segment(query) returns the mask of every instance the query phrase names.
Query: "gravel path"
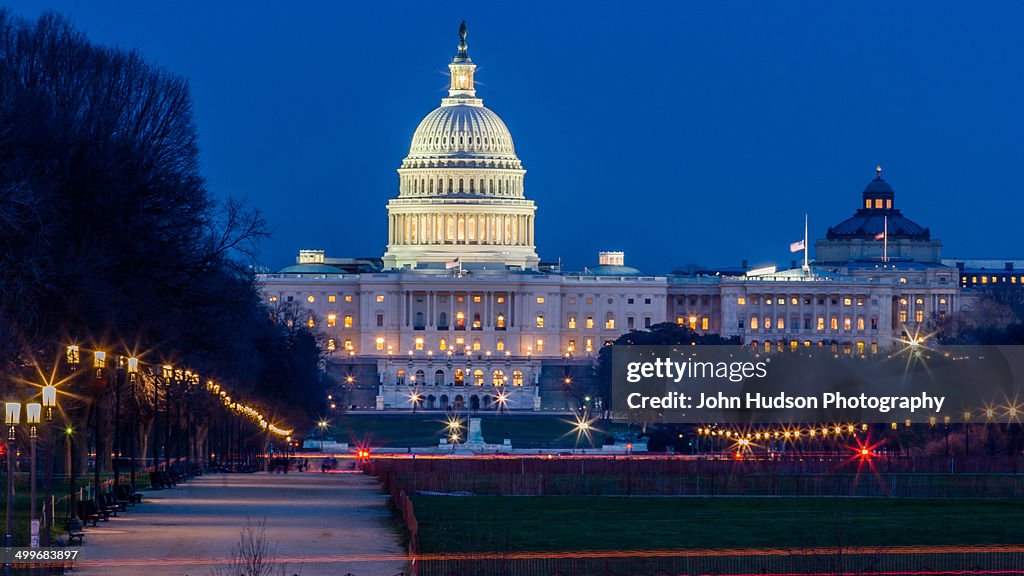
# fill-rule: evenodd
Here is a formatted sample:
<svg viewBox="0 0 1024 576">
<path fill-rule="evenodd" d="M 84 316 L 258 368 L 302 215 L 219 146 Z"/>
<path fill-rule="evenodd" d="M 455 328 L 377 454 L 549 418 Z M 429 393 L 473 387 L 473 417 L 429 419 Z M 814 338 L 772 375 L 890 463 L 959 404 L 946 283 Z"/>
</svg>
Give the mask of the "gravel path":
<svg viewBox="0 0 1024 576">
<path fill-rule="evenodd" d="M 257 524 L 265 518 L 267 542 L 277 547 L 277 560 L 284 563 L 286 571 L 274 570 L 274 576 L 299 574 L 303 576 L 339 576 L 349 573 L 359 576 L 393 576 L 406 568 L 405 553 L 394 530 L 384 496 L 374 479 L 359 473 L 316 474 L 215 474 L 196 478 L 169 490 L 147 492 L 144 503 L 95 528 L 88 528 L 74 574 L 81 576 L 206 576 L 230 554 L 247 522 Z"/>
</svg>

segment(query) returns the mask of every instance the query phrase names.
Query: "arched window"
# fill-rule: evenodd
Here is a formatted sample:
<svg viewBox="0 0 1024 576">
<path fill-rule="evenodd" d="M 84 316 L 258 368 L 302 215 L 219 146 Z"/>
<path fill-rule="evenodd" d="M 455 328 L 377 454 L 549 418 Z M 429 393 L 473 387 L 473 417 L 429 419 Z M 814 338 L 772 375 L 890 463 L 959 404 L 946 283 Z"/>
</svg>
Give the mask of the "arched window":
<svg viewBox="0 0 1024 576">
<path fill-rule="evenodd" d="M 443 370 L 439 369 L 435 371 L 434 378 L 434 386 L 440 386 L 444 385 L 445 374 Z"/>
<path fill-rule="evenodd" d="M 500 370 L 494 370 L 492 376 L 492 386 L 498 387 L 505 385 L 505 376 L 503 371 L 499 369 Z"/>
<path fill-rule="evenodd" d="M 430 180 L 429 187 L 429 193 L 431 193 L 431 195 L 434 191 L 434 185 L 433 180 Z"/>
<path fill-rule="evenodd" d="M 459 192 L 460 194 L 464 192 L 464 182 L 462 178 L 460 178 L 459 181 Z"/>
<path fill-rule="evenodd" d="M 448 318 L 446 312 L 441 312 L 439 316 L 438 325 L 438 329 L 447 329 L 448 325 Z"/>
<path fill-rule="evenodd" d="M 513 373 L 512 380 L 513 386 L 523 386 L 523 373 L 519 370 L 515 370 Z"/>
<path fill-rule="evenodd" d="M 419 329 L 424 329 L 424 316 L 422 312 L 417 312 L 415 316 L 414 328 Z"/>
<path fill-rule="evenodd" d="M 405 379 L 406 375 L 405 370 L 399 369 L 396 373 L 396 385 L 401 386 L 405 384 Z"/>
<path fill-rule="evenodd" d="M 454 180 L 450 178 L 448 182 L 448 193 L 452 193 L 453 191 Z"/>
<path fill-rule="evenodd" d="M 505 315 L 501 313 L 500 312 L 497 316 L 496 321 L 496 328 L 500 329 L 504 329 L 505 327 Z"/>
<path fill-rule="evenodd" d="M 473 373 L 473 386 L 483 386 L 484 382 L 484 372 L 480 369 L 476 369 Z"/>
<path fill-rule="evenodd" d="M 475 193 L 475 189 L 474 180 L 472 179 L 470 179 L 469 186 L 470 186 L 469 190 L 471 194 L 474 193 Z"/>
<path fill-rule="evenodd" d="M 416 370 L 414 377 L 414 383 L 421 384 L 426 384 L 425 375 L 424 370 Z"/>
<path fill-rule="evenodd" d="M 465 330 L 465 314 L 461 311 L 456 312 L 455 327 L 458 330 Z"/>
<path fill-rule="evenodd" d="M 463 369 L 460 368 L 455 370 L 453 380 L 454 378 L 454 386 L 463 386 L 465 382 L 465 373 Z"/>
</svg>

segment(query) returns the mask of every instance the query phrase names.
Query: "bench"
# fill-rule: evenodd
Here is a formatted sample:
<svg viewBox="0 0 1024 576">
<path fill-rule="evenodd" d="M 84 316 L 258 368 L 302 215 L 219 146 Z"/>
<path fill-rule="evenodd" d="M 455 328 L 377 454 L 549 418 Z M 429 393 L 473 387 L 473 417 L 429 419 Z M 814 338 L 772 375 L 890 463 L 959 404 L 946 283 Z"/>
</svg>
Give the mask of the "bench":
<svg viewBox="0 0 1024 576">
<path fill-rule="evenodd" d="M 73 545 L 76 541 L 79 545 L 83 544 L 84 536 L 85 535 L 84 531 L 78 530 L 73 530 L 70 525 L 67 526 L 68 536 L 68 543 Z"/>
<path fill-rule="evenodd" d="M 106 492 L 98 495 L 98 505 L 112 516 L 117 517 L 118 512 L 127 510 L 127 501 L 119 501 L 117 497 L 111 492 Z"/>
<path fill-rule="evenodd" d="M 117 486 L 118 499 L 133 505 L 141 503 L 143 496 L 141 493 L 136 492 L 133 486 L 123 484 Z"/>
<path fill-rule="evenodd" d="M 88 500 L 77 501 L 77 514 L 84 524 L 91 522 L 93 526 L 96 526 L 98 521 L 102 520 L 106 521 L 110 518 L 102 513 L 96 506 L 95 502 Z"/>
</svg>

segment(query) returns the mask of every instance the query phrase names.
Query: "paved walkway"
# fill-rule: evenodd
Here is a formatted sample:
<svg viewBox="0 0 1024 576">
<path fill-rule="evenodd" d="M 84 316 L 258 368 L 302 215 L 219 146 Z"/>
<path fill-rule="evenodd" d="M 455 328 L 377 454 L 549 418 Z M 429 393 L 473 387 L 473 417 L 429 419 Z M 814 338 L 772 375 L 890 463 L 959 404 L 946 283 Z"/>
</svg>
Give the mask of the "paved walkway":
<svg viewBox="0 0 1024 576">
<path fill-rule="evenodd" d="M 406 568 L 405 554 L 393 529 L 384 496 L 374 479 L 358 473 L 316 474 L 216 474 L 195 478 L 173 489 L 147 492 L 144 503 L 95 528 L 88 527 L 75 572 L 78 576 L 207 576 L 232 553 L 248 520 L 255 525 L 265 518 L 267 542 L 276 547 L 278 561 L 286 563 L 285 576 L 339 576 L 349 573 L 359 576 L 392 576 Z M 276 576 L 283 573 L 278 569 L 272 572 Z"/>
</svg>

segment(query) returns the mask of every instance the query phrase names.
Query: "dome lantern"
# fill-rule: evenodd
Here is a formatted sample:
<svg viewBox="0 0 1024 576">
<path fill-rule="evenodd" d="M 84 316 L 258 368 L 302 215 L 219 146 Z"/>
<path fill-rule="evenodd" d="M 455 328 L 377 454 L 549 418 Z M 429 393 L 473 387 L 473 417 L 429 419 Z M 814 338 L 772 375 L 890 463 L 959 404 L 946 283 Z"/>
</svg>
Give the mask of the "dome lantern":
<svg viewBox="0 0 1024 576">
<path fill-rule="evenodd" d="M 450 77 L 449 99 L 446 99 L 445 105 L 466 104 L 465 100 L 476 99 L 474 84 L 474 75 L 476 66 L 468 55 L 468 48 L 466 43 L 467 29 L 465 21 L 460 24 L 458 52 L 456 56 L 449 65 Z M 454 102 L 447 102 L 447 100 L 454 100 Z M 481 101 L 475 105 L 482 105 Z"/>
</svg>

